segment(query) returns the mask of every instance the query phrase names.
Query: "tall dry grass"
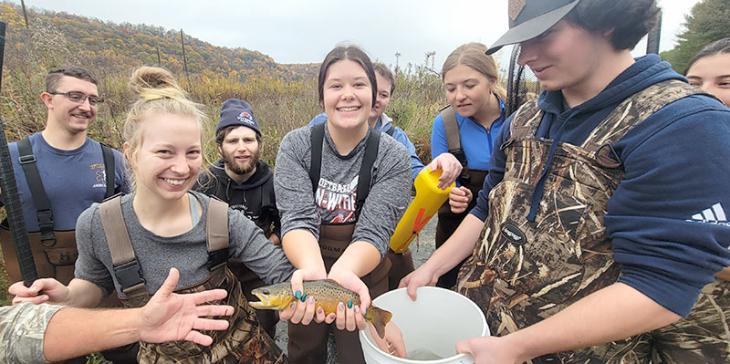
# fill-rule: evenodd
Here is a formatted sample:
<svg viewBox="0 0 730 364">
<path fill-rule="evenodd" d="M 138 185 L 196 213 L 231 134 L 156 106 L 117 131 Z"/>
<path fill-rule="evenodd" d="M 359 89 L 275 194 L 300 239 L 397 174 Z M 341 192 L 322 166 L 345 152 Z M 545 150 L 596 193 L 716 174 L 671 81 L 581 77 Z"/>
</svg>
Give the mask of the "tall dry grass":
<svg viewBox="0 0 730 364">
<path fill-rule="evenodd" d="M 189 93 L 191 98 L 201 104 L 209 117 L 207 132 L 209 142 L 206 149 L 211 160 L 218 159 L 212 135 L 219 118 L 220 105 L 228 98 L 239 98 L 247 101 L 251 104 L 264 136 L 264 150 L 261 158 L 273 164 L 281 140 L 286 133 L 305 124 L 315 115 L 322 112 L 318 102 L 316 79 L 286 81 L 262 75 L 250 78 L 245 82 L 239 82 L 221 75 L 209 74 L 191 75 L 190 84 L 184 77 L 180 78 L 181 84 Z M 397 87 L 386 113 L 394 119 L 396 125 L 405 130 L 415 145 L 420 156 L 427 161 L 430 154 L 430 129 L 434 117 L 445 103 L 439 78 L 424 71 L 411 74 L 399 74 L 396 81 Z M 43 79 L 45 72 L 41 70 L 12 69 L 4 72 L 2 95 L 0 99 L 0 111 L 5 122 L 8 140 L 17 140 L 31 133 L 42 130 L 46 117 L 46 110 L 38 96 L 43 90 Z M 122 144 L 121 132 L 128 106 L 134 101 L 127 88 L 128 74 L 108 74 L 99 79 L 99 88 L 106 101 L 98 108 L 96 122 L 91 125 L 89 135 L 93 138 L 116 147 Z"/>
<path fill-rule="evenodd" d="M 311 118 L 322 111 L 318 102 L 316 78 L 297 81 L 286 81 L 262 75 L 250 78 L 245 82 L 239 82 L 224 75 L 205 73 L 191 76 L 190 83 L 183 77 L 178 76 L 182 85 L 189 93 L 191 98 L 203 106 L 209 118 L 206 127 L 206 157 L 210 162 L 218 159 L 213 136 L 214 130 L 219 118 L 220 105 L 228 98 L 241 98 L 251 103 L 263 134 L 263 145 L 262 158 L 273 166 L 280 141 L 290 130 L 306 125 Z M 397 75 L 396 90 L 386 113 L 394 119 L 395 124 L 406 131 L 424 162 L 430 161 L 430 130 L 434 116 L 445 103 L 439 77 L 431 73 L 417 69 L 414 73 Z M 29 134 L 43 129 L 46 118 L 46 109 L 38 97 L 44 88 L 43 80 L 47 71 L 41 66 L 54 62 L 47 60 L 11 64 L 13 68 L 6 68 L 3 73 L 2 92 L 0 96 L 0 114 L 6 123 L 6 134 L 9 141 L 18 140 Z M 98 75 L 100 92 L 106 100 L 98 109 L 97 119 L 90 127 L 89 136 L 119 149 L 122 143 L 122 128 L 128 107 L 134 100 L 127 88 L 127 82 L 132 70 L 127 73 L 122 73 Z M 0 268 L 0 304 L 7 304 L 7 282 Z"/>
</svg>

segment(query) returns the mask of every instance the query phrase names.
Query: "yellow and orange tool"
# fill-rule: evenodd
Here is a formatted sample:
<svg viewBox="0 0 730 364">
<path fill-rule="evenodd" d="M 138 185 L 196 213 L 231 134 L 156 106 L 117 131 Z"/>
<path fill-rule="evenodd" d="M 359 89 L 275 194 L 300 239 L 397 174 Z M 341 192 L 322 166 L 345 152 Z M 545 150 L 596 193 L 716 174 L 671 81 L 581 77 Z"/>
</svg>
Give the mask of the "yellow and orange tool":
<svg viewBox="0 0 730 364">
<path fill-rule="evenodd" d="M 407 251 L 410 243 L 438 210 L 448 198 L 449 191 L 456 185 L 453 183 L 444 189 L 438 188 L 438 179 L 441 174 L 440 170 L 432 171 L 427 168 L 423 168 L 416 178 L 414 184 L 416 191 L 416 195 L 399 222 L 390 240 L 390 246 L 393 251 L 397 253 L 402 253 Z"/>
</svg>

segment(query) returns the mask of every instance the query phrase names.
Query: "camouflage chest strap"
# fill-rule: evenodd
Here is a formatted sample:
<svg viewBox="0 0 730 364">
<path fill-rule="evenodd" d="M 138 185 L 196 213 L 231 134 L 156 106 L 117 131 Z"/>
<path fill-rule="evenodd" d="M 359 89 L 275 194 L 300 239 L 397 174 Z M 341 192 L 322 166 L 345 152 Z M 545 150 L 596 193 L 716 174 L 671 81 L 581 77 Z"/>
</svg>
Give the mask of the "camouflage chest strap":
<svg viewBox="0 0 730 364">
<path fill-rule="evenodd" d="M 631 130 L 663 107 L 682 98 L 701 92 L 684 82 L 677 80 L 668 80 L 653 85 L 631 96 L 622 102 L 595 128 L 580 147 L 594 153 L 599 153 L 606 149 L 606 146 L 611 146 L 621 139 Z M 515 114 L 510 127 L 510 141 L 534 137 L 542 119 L 543 114 L 536 101 L 524 104 Z"/>
<path fill-rule="evenodd" d="M 654 113 L 668 104 L 690 95 L 698 93 L 696 89 L 681 81 L 675 80 L 668 80 L 653 85 L 627 98 L 612 110 L 610 114 L 601 121 L 596 120 L 598 125 L 586 139 L 581 143 L 580 148 L 589 154 L 591 159 L 601 166 L 612 169 L 620 168 L 623 163 L 613 146 L 635 127 L 643 122 Z M 536 101 L 520 107 L 513 118 L 510 128 L 511 135 L 509 140 L 501 147 L 504 148 L 514 142 L 522 140 L 535 140 L 537 130 L 543 118 L 543 113 L 539 108 Z M 548 140 L 547 160 L 543 163 L 535 166 L 541 169 L 534 182 L 536 189 L 531 198 L 530 206 L 527 217 L 529 222 L 536 222 L 539 206 L 545 192 L 545 184 L 550 172 L 554 168 L 556 152 L 564 144 L 560 139 L 560 131 L 556 134 L 557 140 Z M 597 118 L 602 117 L 600 113 L 595 113 L 586 122 L 590 124 Z M 566 124 L 566 118 L 559 130 L 563 130 Z"/>
<path fill-rule="evenodd" d="M 135 255 L 134 249 L 122 213 L 121 196 L 117 196 L 106 201 L 100 205 L 101 220 L 112 259 L 113 273 L 120 285 L 122 291 L 128 298 L 144 296 L 148 295 L 140 264 Z M 225 267 L 227 260 L 229 239 L 228 220 L 228 205 L 221 201 L 210 198 L 206 218 L 206 226 L 208 258 L 208 268 L 211 272 Z"/>
<path fill-rule="evenodd" d="M 616 143 L 635 127 L 639 125 L 653 114 L 669 104 L 685 97 L 701 93 L 700 91 L 684 82 L 677 80 L 669 80 L 651 86 L 625 100 L 591 133 L 583 144 L 581 148 L 598 153 L 605 149 L 605 146 L 610 146 Z"/>
</svg>

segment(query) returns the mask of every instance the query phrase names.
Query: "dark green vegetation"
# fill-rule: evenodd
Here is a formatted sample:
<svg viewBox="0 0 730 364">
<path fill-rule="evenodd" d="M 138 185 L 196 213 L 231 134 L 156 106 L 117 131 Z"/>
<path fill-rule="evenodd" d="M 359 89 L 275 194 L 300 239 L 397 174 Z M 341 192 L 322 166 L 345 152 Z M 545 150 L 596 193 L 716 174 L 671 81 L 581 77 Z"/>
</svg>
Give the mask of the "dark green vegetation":
<svg viewBox="0 0 730 364">
<path fill-rule="evenodd" d="M 671 63 L 678 72 L 683 73 L 686 69 L 689 62 L 696 53 L 706 45 L 721 38 L 730 37 L 730 0 L 704 0 L 696 4 L 692 9 L 691 14 L 686 15 L 685 30 L 677 36 L 678 40 L 676 46 L 671 50 L 661 53 L 662 57 Z"/>
</svg>

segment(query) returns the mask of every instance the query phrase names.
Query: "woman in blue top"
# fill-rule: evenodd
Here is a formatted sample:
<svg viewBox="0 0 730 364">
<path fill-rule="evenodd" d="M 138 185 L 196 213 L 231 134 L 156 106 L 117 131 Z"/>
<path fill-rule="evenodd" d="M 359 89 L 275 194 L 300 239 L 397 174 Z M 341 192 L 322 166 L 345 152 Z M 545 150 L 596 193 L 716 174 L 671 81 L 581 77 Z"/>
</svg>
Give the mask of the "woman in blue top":
<svg viewBox="0 0 730 364">
<path fill-rule="evenodd" d="M 438 249 L 455 230 L 475 203 L 473 196 L 478 193 L 489 170 L 494 138 L 499 132 L 504 120 L 504 101 L 506 92 L 499 82 L 496 64 L 493 58 L 485 54 L 487 47 L 479 43 L 468 43 L 459 47 L 448 56 L 442 68 L 442 74 L 445 92 L 449 106 L 436 116 L 432 127 L 431 152 L 434 159 L 445 153 L 450 153 L 460 160 L 464 168 L 457 181 L 459 186 L 451 191 L 448 202 L 441 207 L 438 213 L 438 221 L 435 242 Z M 449 288 L 455 285 L 459 265 L 440 277 L 437 286 Z M 448 133 L 451 124 L 454 132 Z"/>
</svg>

